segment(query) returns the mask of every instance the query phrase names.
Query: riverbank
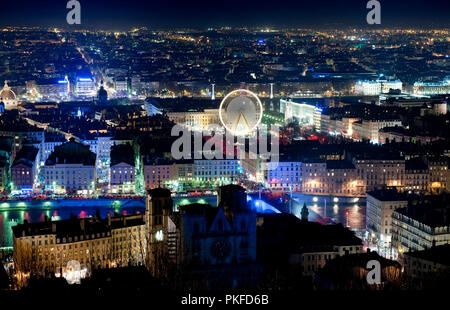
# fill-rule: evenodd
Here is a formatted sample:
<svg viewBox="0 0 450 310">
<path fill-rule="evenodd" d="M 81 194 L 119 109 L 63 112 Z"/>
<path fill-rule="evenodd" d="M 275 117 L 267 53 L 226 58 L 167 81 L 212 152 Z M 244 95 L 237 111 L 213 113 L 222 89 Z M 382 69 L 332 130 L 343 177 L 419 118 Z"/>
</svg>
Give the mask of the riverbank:
<svg viewBox="0 0 450 310">
<path fill-rule="evenodd" d="M 111 199 L 101 198 L 99 199 L 78 199 L 34 200 L 7 200 L 0 203 L 0 211 L 7 210 L 21 210 L 31 208 L 37 208 L 41 209 L 66 207 L 68 208 L 91 207 L 105 207 L 110 208 L 127 206 L 132 207 L 145 207 L 145 198 L 134 199 L 130 198 L 124 199 Z"/>
</svg>

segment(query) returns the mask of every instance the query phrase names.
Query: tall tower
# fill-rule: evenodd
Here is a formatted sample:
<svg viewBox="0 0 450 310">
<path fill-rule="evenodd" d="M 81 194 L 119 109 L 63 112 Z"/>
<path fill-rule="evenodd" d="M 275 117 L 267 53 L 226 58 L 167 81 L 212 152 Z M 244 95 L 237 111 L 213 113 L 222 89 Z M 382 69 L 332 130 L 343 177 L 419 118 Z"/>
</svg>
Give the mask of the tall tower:
<svg viewBox="0 0 450 310">
<path fill-rule="evenodd" d="M 270 83 L 270 99 L 273 99 L 273 87 L 274 83 Z"/>
<path fill-rule="evenodd" d="M 212 93 L 211 97 L 211 100 L 215 100 L 215 84 L 211 84 L 212 88 L 211 95 Z"/>
<path fill-rule="evenodd" d="M 169 216 L 172 212 L 173 208 L 173 203 L 170 190 L 161 188 L 154 188 L 156 189 L 149 190 L 146 201 L 146 217 L 145 215 L 146 225 L 147 253 L 147 266 L 149 270 L 154 277 L 160 277 L 165 275 L 165 261 L 168 255 L 167 238 L 168 234 Z"/>
<path fill-rule="evenodd" d="M 305 202 L 301 210 L 301 220 L 304 221 L 308 221 L 308 217 L 309 213 L 308 209 L 306 205 L 306 204 Z"/>
</svg>

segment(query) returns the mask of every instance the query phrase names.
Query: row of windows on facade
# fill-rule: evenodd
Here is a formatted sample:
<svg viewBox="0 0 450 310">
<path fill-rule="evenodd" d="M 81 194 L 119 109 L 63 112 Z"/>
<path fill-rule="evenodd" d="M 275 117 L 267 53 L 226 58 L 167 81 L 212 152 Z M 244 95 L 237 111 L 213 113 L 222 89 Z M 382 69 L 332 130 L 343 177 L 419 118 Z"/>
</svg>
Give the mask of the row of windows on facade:
<svg viewBox="0 0 450 310">
<path fill-rule="evenodd" d="M 90 235 L 80 236 L 79 236 L 64 238 L 62 238 L 62 243 L 71 242 L 76 242 L 80 241 L 93 239 L 108 236 L 110 236 L 110 232 L 104 232 L 100 233 Z M 125 237 L 115 237 L 114 240 L 119 241 L 126 241 Z M 44 240 L 44 244 L 46 245 L 50 244 L 54 244 L 52 239 L 48 240 Z M 141 231 L 141 227 L 136 228 L 136 227 L 132 229 L 133 232 L 140 231 Z M 61 239 L 57 237 L 56 242 L 56 244 L 61 243 Z M 97 240 L 97 243 L 100 244 L 100 241 L 104 244 L 105 244 L 105 240 L 101 240 Z M 41 245 L 43 240 L 38 240 L 38 244 Z M 35 241 L 32 241 L 32 245 L 35 245 Z M 133 238 L 136 239 L 136 235 L 133 235 Z M 32 236 L 32 239 L 35 239 L 35 236 Z M 81 248 L 83 243 L 81 243 L 80 246 Z M 70 244 L 69 248 L 73 247 Z M 77 245 L 75 245 L 76 249 Z M 41 236 L 37 237 L 40 238 Z M 65 245 L 64 248 L 65 250 Z"/>
</svg>

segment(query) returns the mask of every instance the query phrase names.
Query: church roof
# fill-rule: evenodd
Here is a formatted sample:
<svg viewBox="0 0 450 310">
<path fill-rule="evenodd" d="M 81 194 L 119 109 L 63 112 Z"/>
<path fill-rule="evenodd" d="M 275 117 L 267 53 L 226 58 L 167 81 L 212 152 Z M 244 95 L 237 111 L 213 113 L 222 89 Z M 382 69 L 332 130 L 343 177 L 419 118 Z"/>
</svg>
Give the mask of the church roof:
<svg viewBox="0 0 450 310">
<path fill-rule="evenodd" d="M 7 100 L 16 100 L 16 96 L 15 94 L 8 85 L 7 82 L 8 81 L 5 81 L 4 86 L 0 93 L 0 101 Z"/>
</svg>

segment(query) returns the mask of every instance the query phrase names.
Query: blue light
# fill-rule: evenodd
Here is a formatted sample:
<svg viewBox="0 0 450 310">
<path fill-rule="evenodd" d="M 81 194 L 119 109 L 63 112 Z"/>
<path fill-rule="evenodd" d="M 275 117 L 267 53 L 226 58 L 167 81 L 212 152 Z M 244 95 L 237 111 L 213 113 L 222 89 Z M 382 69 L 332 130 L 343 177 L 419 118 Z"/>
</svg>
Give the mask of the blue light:
<svg viewBox="0 0 450 310">
<path fill-rule="evenodd" d="M 64 80 L 60 80 L 59 79 L 58 84 L 65 84 L 69 81 Z"/>
<path fill-rule="evenodd" d="M 85 82 L 92 82 L 93 81 L 92 78 L 78 78 L 78 81 Z"/>
<path fill-rule="evenodd" d="M 267 203 L 262 200 L 256 199 L 253 204 L 253 208 L 259 213 L 281 213 L 279 210 Z"/>
<path fill-rule="evenodd" d="M 266 42 L 262 39 L 259 39 L 258 42 L 259 44 L 263 44 Z"/>
</svg>

